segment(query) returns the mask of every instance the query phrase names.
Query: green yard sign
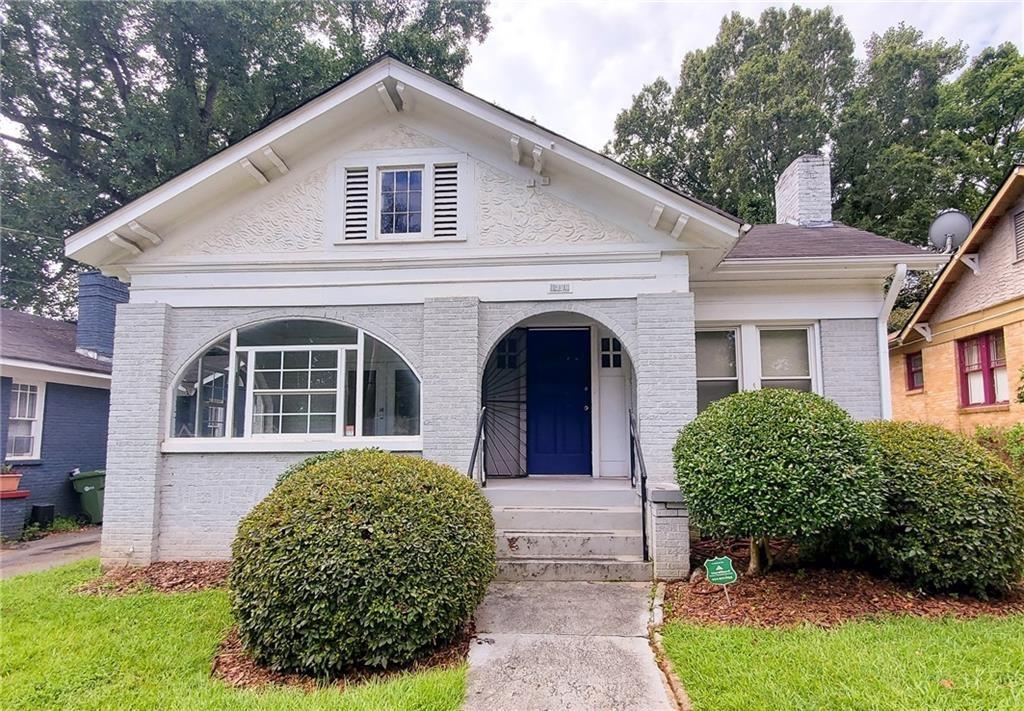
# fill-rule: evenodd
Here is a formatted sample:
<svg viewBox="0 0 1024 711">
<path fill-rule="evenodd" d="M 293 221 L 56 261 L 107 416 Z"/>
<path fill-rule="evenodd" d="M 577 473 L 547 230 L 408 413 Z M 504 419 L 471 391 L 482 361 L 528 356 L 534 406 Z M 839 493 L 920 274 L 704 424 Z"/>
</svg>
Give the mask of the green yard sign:
<svg viewBox="0 0 1024 711">
<path fill-rule="evenodd" d="M 707 579 L 711 584 L 726 585 L 734 583 L 738 578 L 736 571 L 733 567 L 731 559 L 723 556 L 707 560 L 704 564 L 707 572 Z"/>
</svg>

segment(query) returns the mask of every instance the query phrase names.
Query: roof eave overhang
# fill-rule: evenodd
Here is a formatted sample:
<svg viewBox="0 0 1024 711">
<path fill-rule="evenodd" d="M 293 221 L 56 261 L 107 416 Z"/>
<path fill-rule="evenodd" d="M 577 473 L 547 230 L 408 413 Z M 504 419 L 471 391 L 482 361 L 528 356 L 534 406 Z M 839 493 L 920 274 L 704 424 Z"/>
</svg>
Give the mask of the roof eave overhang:
<svg viewBox="0 0 1024 711">
<path fill-rule="evenodd" d="M 715 272 L 735 276 L 747 275 L 756 276 L 764 276 L 765 274 L 811 276 L 817 273 L 831 273 L 836 271 L 865 276 L 885 276 L 892 272 L 896 264 L 906 264 L 910 270 L 925 270 L 937 268 L 949 260 L 949 255 L 922 252 L 920 255 L 827 256 L 815 257 L 761 258 L 727 258 L 720 263 Z"/>
<path fill-rule="evenodd" d="M 86 248 L 99 242 L 108 242 L 108 236 L 142 219 L 152 209 L 171 200 L 297 129 L 303 125 L 390 77 L 417 91 L 428 91 L 450 105 L 553 152 L 596 174 L 623 184 L 644 198 L 668 207 L 689 218 L 695 218 L 712 228 L 712 237 L 704 237 L 703 247 L 729 249 L 741 234 L 742 222 L 737 218 L 723 214 L 634 172 L 611 159 L 501 109 L 483 100 L 389 57 L 384 57 L 331 89 L 254 133 L 72 235 L 65 242 L 65 252 L 71 259 L 81 258 Z M 112 244 L 103 253 L 111 262 L 125 255 L 121 249 Z M 100 266 L 95 256 L 84 261 Z"/>
</svg>

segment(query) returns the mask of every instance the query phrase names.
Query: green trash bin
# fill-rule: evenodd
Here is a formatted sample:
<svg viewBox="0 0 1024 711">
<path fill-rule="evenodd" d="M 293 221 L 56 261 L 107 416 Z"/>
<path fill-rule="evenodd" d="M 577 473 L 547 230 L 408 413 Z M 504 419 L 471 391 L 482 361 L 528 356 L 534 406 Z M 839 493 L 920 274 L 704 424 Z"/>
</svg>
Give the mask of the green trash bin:
<svg viewBox="0 0 1024 711">
<path fill-rule="evenodd" d="M 71 481 L 75 490 L 80 496 L 82 508 L 93 524 L 102 524 L 105 481 L 105 471 L 98 470 L 89 472 L 83 472 L 71 477 Z"/>
</svg>

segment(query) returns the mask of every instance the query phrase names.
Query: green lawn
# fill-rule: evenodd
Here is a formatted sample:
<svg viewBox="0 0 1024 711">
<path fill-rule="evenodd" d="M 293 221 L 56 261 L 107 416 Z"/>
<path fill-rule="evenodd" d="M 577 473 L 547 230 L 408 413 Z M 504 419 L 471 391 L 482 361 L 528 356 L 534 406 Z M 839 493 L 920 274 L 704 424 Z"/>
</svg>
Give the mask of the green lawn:
<svg viewBox="0 0 1024 711">
<path fill-rule="evenodd" d="M 407 675 L 391 681 L 353 686 L 342 693 L 330 688 L 308 694 L 296 690 L 236 691 L 210 677 L 212 655 L 231 623 L 227 595 L 222 591 L 167 595 L 146 593 L 116 599 L 75 594 L 69 589 L 99 574 L 95 560 L 0 582 L 0 709 L 56 708 L 69 709 L 305 709 L 428 710 L 458 709 L 464 694 L 465 668 Z"/>
<path fill-rule="evenodd" d="M 998 619 L 984 618 L 971 621 L 928 620 L 906 617 L 851 623 L 830 630 L 813 627 L 768 630 L 745 627 L 714 627 L 672 623 L 663 630 L 666 650 L 697 711 L 820 709 L 865 709 L 909 711 L 913 709 L 1024 709 L 1024 616 Z M 943 685 L 943 679 L 953 683 L 951 689 Z"/>
</svg>

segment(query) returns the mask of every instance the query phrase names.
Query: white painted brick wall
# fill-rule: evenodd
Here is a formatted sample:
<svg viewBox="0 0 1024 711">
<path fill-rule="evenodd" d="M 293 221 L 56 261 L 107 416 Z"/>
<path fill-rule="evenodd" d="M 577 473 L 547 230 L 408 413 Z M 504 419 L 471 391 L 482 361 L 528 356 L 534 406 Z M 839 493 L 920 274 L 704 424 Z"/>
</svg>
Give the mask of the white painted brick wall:
<svg viewBox="0 0 1024 711">
<path fill-rule="evenodd" d="M 171 308 L 162 304 L 120 304 L 117 309 L 108 435 L 105 495 L 101 555 L 104 565 L 132 563 L 144 565 L 154 561 L 160 514 L 158 490 L 161 469 L 160 444 L 163 433 L 162 416 L 165 393 L 169 385 L 166 356 Z"/>
<path fill-rule="evenodd" d="M 881 417 L 881 394 L 877 332 L 877 321 L 873 319 L 827 319 L 820 322 L 821 352 L 823 375 L 823 395 L 833 400 L 848 411 L 855 418 L 861 420 L 877 419 Z"/>
<path fill-rule="evenodd" d="M 649 518 L 651 530 L 650 541 L 650 550 L 654 565 L 654 577 L 659 580 L 677 580 L 687 578 L 690 570 L 690 544 L 688 511 L 682 503 L 653 503 L 649 504 L 650 514 Z"/>
<path fill-rule="evenodd" d="M 637 413 L 641 440 L 650 482 L 674 482 L 672 449 L 680 429 L 695 417 L 697 407 L 694 314 L 693 293 L 667 293 L 662 294 L 639 294 L 637 301 L 638 356 L 634 362 L 637 373 Z"/>
<path fill-rule="evenodd" d="M 424 457 L 449 465 L 460 471 L 467 471 L 475 437 L 475 431 L 480 407 L 479 322 L 479 301 L 474 297 L 430 298 L 425 300 L 422 324 L 423 342 L 423 418 Z"/>
<path fill-rule="evenodd" d="M 808 226 L 830 225 L 832 220 L 830 169 L 828 159 L 818 154 L 806 154 L 795 159 L 780 175 L 775 187 L 776 223 Z"/>
</svg>

